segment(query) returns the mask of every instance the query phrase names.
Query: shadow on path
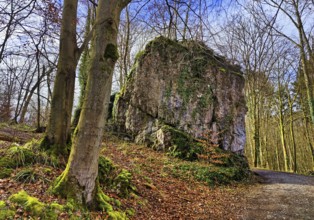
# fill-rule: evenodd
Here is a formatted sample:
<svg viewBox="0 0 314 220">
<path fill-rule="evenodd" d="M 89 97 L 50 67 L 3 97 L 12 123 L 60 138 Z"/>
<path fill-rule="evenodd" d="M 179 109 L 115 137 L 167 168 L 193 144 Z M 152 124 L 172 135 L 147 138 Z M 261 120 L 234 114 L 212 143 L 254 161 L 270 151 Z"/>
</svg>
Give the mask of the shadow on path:
<svg viewBox="0 0 314 220">
<path fill-rule="evenodd" d="M 260 177 L 262 185 L 263 184 L 277 184 L 275 183 L 281 184 L 279 183 L 286 184 L 290 184 L 305 185 L 314 186 L 314 177 L 301 175 L 290 173 L 274 171 L 266 170 L 253 170 L 254 173 L 259 177 Z"/>
</svg>

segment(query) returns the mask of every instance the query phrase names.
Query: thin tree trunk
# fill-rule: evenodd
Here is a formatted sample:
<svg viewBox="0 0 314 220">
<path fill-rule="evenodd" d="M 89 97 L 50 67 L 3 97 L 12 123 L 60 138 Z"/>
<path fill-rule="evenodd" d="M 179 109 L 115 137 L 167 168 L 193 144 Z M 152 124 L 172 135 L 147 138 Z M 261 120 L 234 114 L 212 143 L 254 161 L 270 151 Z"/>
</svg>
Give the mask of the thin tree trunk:
<svg viewBox="0 0 314 220">
<path fill-rule="evenodd" d="M 299 35 L 300 44 L 301 48 L 300 47 L 301 60 L 302 70 L 303 68 L 304 79 L 309 108 L 310 112 L 311 120 L 312 124 L 314 124 L 314 103 L 313 90 L 312 86 L 313 82 L 310 82 L 310 77 L 309 79 L 310 73 L 309 68 L 307 64 L 308 62 L 307 63 L 306 48 L 309 53 L 310 57 L 312 57 L 312 49 L 311 49 L 309 41 L 304 31 L 304 27 L 301 16 L 298 6 L 298 2 L 293 1 L 293 6 L 295 11 L 295 15 L 297 20 L 295 23 L 296 23 L 296 27 L 298 31 Z"/>
<path fill-rule="evenodd" d="M 278 170 L 282 170 L 281 169 L 280 163 L 279 156 L 278 144 L 276 144 L 275 152 L 276 162 L 278 169 Z"/>
<path fill-rule="evenodd" d="M 130 20 L 129 11 L 127 7 L 126 9 L 126 26 L 127 30 L 126 35 L 125 49 L 123 59 L 124 73 L 123 80 L 123 84 L 120 85 L 120 89 L 122 88 L 124 83 L 125 83 L 128 73 L 129 69 L 128 69 L 129 57 L 130 39 Z"/>
<path fill-rule="evenodd" d="M 66 156 L 67 154 L 68 156 L 67 145 L 68 140 L 69 142 L 72 109 L 73 105 L 75 77 L 75 73 L 78 60 L 78 50 L 76 40 L 77 7 L 78 0 L 65 0 L 63 8 L 62 23 L 60 42 L 58 66 L 52 97 L 51 107 L 49 120 L 48 122 L 46 134 L 41 144 L 41 147 L 52 152 L 53 154 Z"/>
<path fill-rule="evenodd" d="M 23 105 L 20 117 L 19 123 L 23 123 L 25 119 L 25 115 L 26 115 L 29 104 L 33 95 L 35 91 L 38 86 L 39 82 L 42 80 L 46 73 L 43 73 L 34 85 L 30 90 L 26 99 Z M 52 69 L 51 69 L 47 71 L 47 73 L 48 75 L 48 72 L 52 72 Z"/>
<path fill-rule="evenodd" d="M 188 26 L 189 16 L 191 5 L 191 0 L 189 0 L 189 2 L 187 6 L 187 11 L 185 16 L 184 27 L 182 36 L 183 40 L 186 40 L 187 38 L 186 34 L 187 32 Z"/>
<path fill-rule="evenodd" d="M 79 119 L 82 109 L 83 102 L 85 95 L 86 91 L 87 77 L 87 67 L 90 57 L 90 50 L 88 46 L 87 46 L 84 51 L 82 55 L 80 64 L 79 69 L 79 79 L 80 91 L 78 105 L 75 109 L 71 127 L 73 128 L 71 129 L 75 129 L 78 123 Z M 89 8 L 86 22 L 85 27 L 84 38 L 86 38 L 90 32 L 90 27 L 93 21 L 92 17 L 93 15 L 92 9 Z"/>
<path fill-rule="evenodd" d="M 280 105 L 279 114 L 279 123 L 280 137 L 282 149 L 283 154 L 284 170 L 284 171 L 288 171 L 288 155 L 285 137 L 284 136 L 285 131 L 284 130 L 284 125 L 282 109 L 282 101 L 279 94 Z"/>
<path fill-rule="evenodd" d="M 312 163 L 314 166 L 314 149 L 311 139 L 309 130 L 311 130 L 310 127 L 312 125 L 308 125 L 311 123 L 309 123 L 307 118 L 304 112 L 304 116 L 305 130 L 306 138 L 307 140 L 309 149 L 312 155 Z M 314 170 L 314 167 L 311 169 Z"/>
<path fill-rule="evenodd" d="M 293 157 L 294 163 L 293 170 L 296 174 L 297 170 L 297 156 L 296 143 L 294 133 L 293 116 L 293 103 L 290 102 L 289 106 L 290 108 L 290 134 L 292 141 L 293 150 L 294 154 L 293 156 L 295 157 Z"/>
<path fill-rule="evenodd" d="M 260 146 L 259 127 L 258 114 L 257 99 L 256 94 L 253 94 L 253 110 L 252 112 L 253 116 L 253 120 L 254 132 L 253 130 L 254 150 L 255 153 L 254 158 L 254 167 L 258 167 L 259 166 L 261 161 L 260 160 Z"/>
</svg>

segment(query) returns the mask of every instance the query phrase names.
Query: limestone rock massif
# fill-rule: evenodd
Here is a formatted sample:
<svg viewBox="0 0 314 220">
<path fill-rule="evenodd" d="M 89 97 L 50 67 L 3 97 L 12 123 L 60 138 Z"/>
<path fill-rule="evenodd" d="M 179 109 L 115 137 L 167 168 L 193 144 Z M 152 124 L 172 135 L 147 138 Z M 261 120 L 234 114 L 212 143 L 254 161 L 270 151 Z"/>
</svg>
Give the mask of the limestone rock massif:
<svg viewBox="0 0 314 220">
<path fill-rule="evenodd" d="M 175 145 L 179 145 L 177 136 L 178 132 L 187 134 L 194 139 L 199 139 L 206 133 L 211 135 L 211 140 L 223 149 L 242 154 L 245 143 L 245 121 L 246 107 L 244 95 L 244 79 L 238 66 L 231 65 L 222 57 L 216 54 L 203 44 L 195 41 L 177 42 L 161 37 L 149 42 L 144 50 L 137 55 L 136 61 L 125 86 L 116 97 L 113 116 L 118 129 L 129 134 L 138 142 L 146 143 L 160 150 L 164 150 Z M 188 139 L 181 138 L 181 144 L 185 145 Z"/>
</svg>

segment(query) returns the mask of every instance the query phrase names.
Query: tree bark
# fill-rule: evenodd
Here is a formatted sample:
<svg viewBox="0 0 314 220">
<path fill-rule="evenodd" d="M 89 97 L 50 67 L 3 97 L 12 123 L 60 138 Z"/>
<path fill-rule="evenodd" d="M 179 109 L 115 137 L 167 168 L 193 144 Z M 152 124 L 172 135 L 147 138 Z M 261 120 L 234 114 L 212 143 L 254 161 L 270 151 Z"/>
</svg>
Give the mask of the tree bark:
<svg viewBox="0 0 314 220">
<path fill-rule="evenodd" d="M 79 70 L 79 79 L 80 91 L 78 105 L 75 109 L 71 127 L 74 130 L 78 124 L 79 119 L 81 112 L 84 98 L 86 89 L 87 79 L 87 66 L 90 58 L 89 56 L 90 50 L 88 46 L 87 46 L 83 52 L 80 63 Z M 89 8 L 86 22 L 85 26 L 84 39 L 86 39 L 90 32 L 90 27 L 93 21 L 92 17 L 94 13 L 93 9 Z"/>
<path fill-rule="evenodd" d="M 280 137 L 282 148 L 284 164 L 284 171 L 288 171 L 289 170 L 288 166 L 289 162 L 288 151 L 285 138 L 284 135 L 285 135 L 284 122 L 284 117 L 283 112 L 284 108 L 283 105 L 283 101 L 281 95 L 280 89 L 282 88 L 279 81 L 278 85 L 279 89 L 278 93 L 279 107 L 279 125 Z"/>
<path fill-rule="evenodd" d="M 65 0 L 64 2 L 62 20 L 62 24 L 60 40 L 59 57 L 55 82 L 52 97 L 50 114 L 48 122 L 46 134 L 40 146 L 56 155 L 67 155 L 67 148 L 66 146 L 69 139 L 74 93 L 75 77 L 75 73 L 79 55 L 77 46 L 76 37 L 77 9 L 78 0 Z"/>
<path fill-rule="evenodd" d="M 86 205 L 91 208 L 98 208 L 97 199 L 99 195 L 96 179 L 98 174 L 98 163 L 99 155 L 103 134 L 103 130 L 105 123 L 105 117 L 107 110 L 114 67 L 118 58 L 117 45 L 117 34 L 121 11 L 131 0 L 101 0 L 98 5 L 96 19 L 96 24 L 91 47 L 91 58 L 88 68 L 88 78 L 86 92 L 81 114 L 78 125 L 74 133 L 71 151 L 66 169 L 57 180 L 54 187 L 53 192 L 69 198 L 74 197 L 76 201 L 80 204 Z"/>
</svg>

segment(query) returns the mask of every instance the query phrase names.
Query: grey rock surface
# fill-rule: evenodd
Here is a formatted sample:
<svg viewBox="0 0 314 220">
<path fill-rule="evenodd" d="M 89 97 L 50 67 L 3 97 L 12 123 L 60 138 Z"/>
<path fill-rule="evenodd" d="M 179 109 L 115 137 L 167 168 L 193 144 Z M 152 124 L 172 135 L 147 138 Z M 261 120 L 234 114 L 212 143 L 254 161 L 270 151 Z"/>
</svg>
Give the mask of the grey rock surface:
<svg viewBox="0 0 314 220">
<path fill-rule="evenodd" d="M 216 54 L 202 43 L 192 41 L 176 42 L 162 37 L 158 37 L 147 45 L 145 49 L 137 55 L 136 61 L 125 86 L 116 97 L 113 116 L 119 130 L 132 135 L 137 143 L 145 142 L 162 149 L 166 148 L 170 137 L 162 130 L 162 126 L 166 125 L 187 133 L 196 139 L 211 131 L 213 142 L 217 143 L 221 148 L 242 154 L 246 140 L 245 129 L 245 115 L 247 110 L 244 95 L 244 79 L 238 66 L 231 65 L 222 57 Z"/>
</svg>

